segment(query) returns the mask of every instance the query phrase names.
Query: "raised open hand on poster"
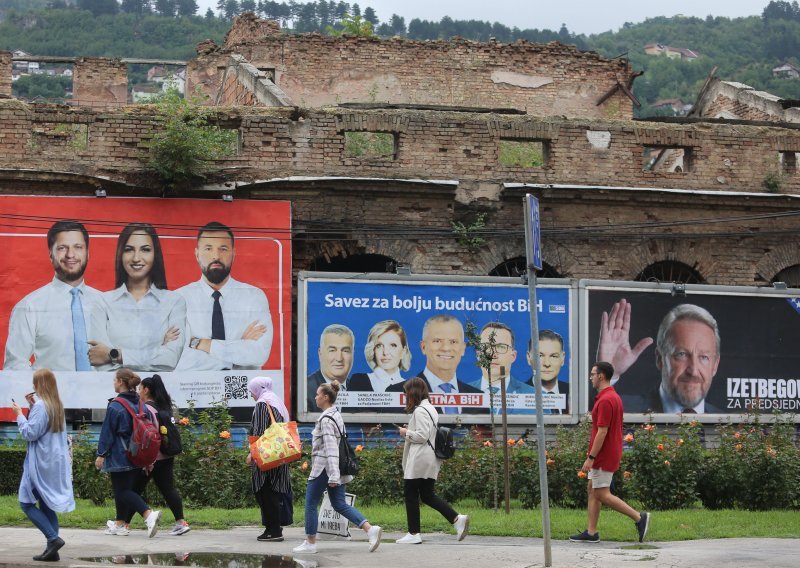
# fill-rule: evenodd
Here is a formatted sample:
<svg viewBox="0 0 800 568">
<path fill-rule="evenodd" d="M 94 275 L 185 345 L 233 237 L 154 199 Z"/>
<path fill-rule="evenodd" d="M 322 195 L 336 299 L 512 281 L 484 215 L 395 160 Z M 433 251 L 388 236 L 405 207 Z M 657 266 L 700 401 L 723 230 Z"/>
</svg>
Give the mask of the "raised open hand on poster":
<svg viewBox="0 0 800 568">
<path fill-rule="evenodd" d="M 621 299 L 613 305 L 610 313 L 603 312 L 601 320 L 601 327 L 596 360 L 609 362 L 613 365 L 615 373 L 612 379 L 612 384 L 618 380 L 638 359 L 642 352 L 653 343 L 653 338 L 646 337 L 637 342 L 633 348 L 630 344 L 630 331 L 631 305 L 625 299 Z"/>
<path fill-rule="evenodd" d="M 248 325 L 242 334 L 241 339 L 246 340 L 252 340 L 254 341 L 259 339 L 263 336 L 266 331 L 266 325 L 262 324 L 257 320 L 255 320 Z"/>
</svg>

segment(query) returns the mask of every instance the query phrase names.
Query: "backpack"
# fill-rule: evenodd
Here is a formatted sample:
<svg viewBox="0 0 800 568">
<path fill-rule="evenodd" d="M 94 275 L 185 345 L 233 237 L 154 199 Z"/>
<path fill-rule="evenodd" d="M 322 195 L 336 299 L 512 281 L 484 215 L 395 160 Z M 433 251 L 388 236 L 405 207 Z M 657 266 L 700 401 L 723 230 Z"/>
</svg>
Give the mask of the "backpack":
<svg viewBox="0 0 800 568">
<path fill-rule="evenodd" d="M 340 434 L 339 441 L 339 467 L 340 475 L 350 475 L 355 476 L 359 470 L 359 466 L 358 459 L 354 451 L 348 443 L 346 433 L 339 429 L 338 425 L 331 415 L 326 415 L 326 417 L 332 420 Z"/>
<path fill-rule="evenodd" d="M 180 432 L 174 422 L 173 417 L 171 412 L 166 410 L 158 410 L 157 413 L 159 424 L 166 429 L 166 433 L 161 434 L 160 450 L 164 455 L 173 456 L 180 454 L 182 451 L 182 444 Z"/>
<path fill-rule="evenodd" d="M 428 445 L 433 449 L 435 456 L 439 459 L 446 460 L 452 458 L 456 450 L 454 442 L 453 433 L 451 428 L 445 426 L 437 425 L 435 436 L 435 445 L 431 444 L 430 440 L 427 441 Z M 428 413 L 433 421 L 433 417 L 427 409 L 422 408 Z"/>
<path fill-rule="evenodd" d="M 127 457 L 134 466 L 147 467 L 154 463 L 161 447 L 161 437 L 158 426 L 152 422 L 143 402 L 139 401 L 139 413 L 135 413 L 130 403 L 122 397 L 117 397 L 113 400 L 122 405 L 132 417 L 132 434 L 126 450 Z"/>
</svg>

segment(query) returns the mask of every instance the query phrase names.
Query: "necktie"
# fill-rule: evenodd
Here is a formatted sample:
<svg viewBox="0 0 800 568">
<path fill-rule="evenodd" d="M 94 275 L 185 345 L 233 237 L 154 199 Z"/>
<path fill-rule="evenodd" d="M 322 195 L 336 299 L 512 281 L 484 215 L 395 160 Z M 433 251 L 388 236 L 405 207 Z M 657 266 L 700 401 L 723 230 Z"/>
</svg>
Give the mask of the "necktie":
<svg viewBox="0 0 800 568">
<path fill-rule="evenodd" d="M 695 409 L 693 408 L 686 408 L 681 412 L 684 414 L 695 414 L 697 413 Z"/>
<path fill-rule="evenodd" d="M 459 408 L 451 406 L 447 406 L 442 408 L 445 415 L 450 415 L 459 414 Z M 452 392 L 454 388 L 452 384 L 448 383 L 441 383 L 438 388 L 444 392 L 448 394 Z"/>
<path fill-rule="evenodd" d="M 76 371 L 88 371 L 92 370 L 88 356 L 88 347 L 85 320 L 80 295 L 80 290 L 73 287 L 70 291 L 72 296 L 71 303 L 71 313 L 73 332 L 73 345 L 75 357 L 75 367 Z"/>
<path fill-rule="evenodd" d="M 500 414 L 502 407 L 502 401 L 499 400 L 500 388 L 498 387 L 489 387 L 489 391 L 491 392 L 492 396 L 492 401 L 494 404 L 493 408 L 494 414 Z"/>
<path fill-rule="evenodd" d="M 212 295 L 214 302 L 212 316 L 212 339 L 225 340 L 225 332 L 224 321 L 220 301 L 221 294 L 217 289 Z"/>
</svg>

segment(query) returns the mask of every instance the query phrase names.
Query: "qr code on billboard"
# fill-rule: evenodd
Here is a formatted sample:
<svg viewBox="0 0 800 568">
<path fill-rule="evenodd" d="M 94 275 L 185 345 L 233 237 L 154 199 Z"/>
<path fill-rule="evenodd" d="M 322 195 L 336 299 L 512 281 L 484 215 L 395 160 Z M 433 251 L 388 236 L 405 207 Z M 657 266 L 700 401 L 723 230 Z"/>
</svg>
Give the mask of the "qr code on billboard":
<svg viewBox="0 0 800 568">
<path fill-rule="evenodd" d="M 246 400 L 249 396 L 247 388 L 248 378 L 247 376 L 225 376 L 224 381 L 224 398 L 227 400 Z"/>
</svg>

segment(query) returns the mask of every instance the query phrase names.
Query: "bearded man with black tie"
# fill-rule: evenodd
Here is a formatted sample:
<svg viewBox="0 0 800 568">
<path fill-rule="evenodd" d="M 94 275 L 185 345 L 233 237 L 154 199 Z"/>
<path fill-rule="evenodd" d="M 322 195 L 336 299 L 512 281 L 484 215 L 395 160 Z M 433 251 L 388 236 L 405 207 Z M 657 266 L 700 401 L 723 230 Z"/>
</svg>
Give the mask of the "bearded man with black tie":
<svg viewBox="0 0 800 568">
<path fill-rule="evenodd" d="M 84 281 L 84 274 L 89 260 L 89 236 L 85 227 L 78 221 L 63 220 L 55 222 L 47 232 L 47 246 L 55 275 L 51 282 L 27 295 L 14 307 L 9 321 L 8 336 L 5 349 L 4 370 L 23 370 L 49 368 L 58 371 L 93 371 L 88 355 L 89 339 L 105 339 L 97 334 L 105 331 L 89 329 L 92 313 L 99 308 L 101 297 L 100 292 L 86 285 Z"/>
<path fill-rule="evenodd" d="M 237 281 L 230 275 L 235 256 L 234 234 L 230 228 L 213 220 L 200 228 L 198 232 L 195 255 L 202 274 L 200 279 L 177 290 L 185 298 L 187 305 L 187 340 L 176 370 L 197 370 L 260 369 L 268 359 L 272 344 L 273 328 L 267 297 L 262 289 Z"/>
</svg>

